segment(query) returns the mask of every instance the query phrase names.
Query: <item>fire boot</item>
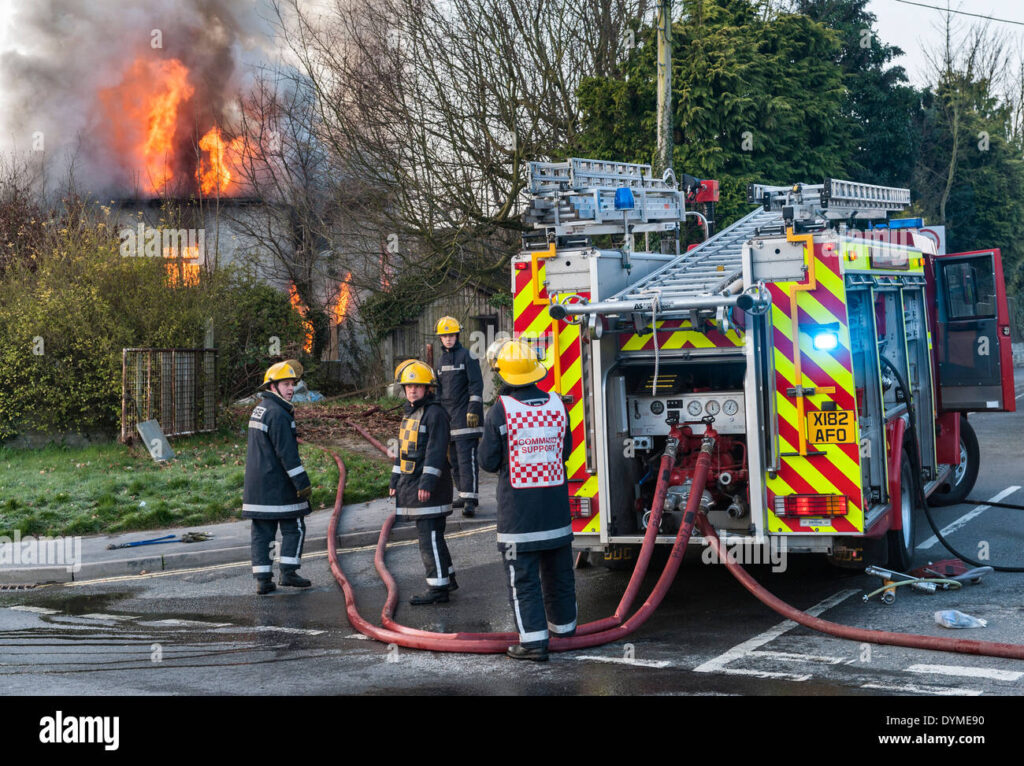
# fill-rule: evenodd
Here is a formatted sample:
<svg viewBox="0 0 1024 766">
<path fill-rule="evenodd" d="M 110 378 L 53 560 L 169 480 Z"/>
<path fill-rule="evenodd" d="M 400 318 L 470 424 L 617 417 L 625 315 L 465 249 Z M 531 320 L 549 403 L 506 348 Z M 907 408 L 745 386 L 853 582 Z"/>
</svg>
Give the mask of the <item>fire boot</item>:
<svg viewBox="0 0 1024 766">
<path fill-rule="evenodd" d="M 257 595 L 266 595 L 276 590 L 276 586 L 272 579 L 268 578 L 257 580 Z"/>
<path fill-rule="evenodd" d="M 452 502 L 452 508 L 461 508 L 465 506 L 466 500 L 460 496 L 456 496 Z"/>
<path fill-rule="evenodd" d="M 295 570 L 286 570 L 281 572 L 280 581 L 280 585 L 291 587 L 306 588 L 311 586 L 311 581 L 298 575 Z"/>
<path fill-rule="evenodd" d="M 463 517 L 469 518 L 473 518 L 476 513 L 477 502 L 471 499 L 466 501 L 465 502 L 465 506 L 462 512 Z"/>
<path fill-rule="evenodd" d="M 449 600 L 449 595 L 448 586 L 441 588 L 430 588 L 426 593 L 413 596 L 408 602 L 412 605 L 427 605 L 437 603 L 447 603 Z"/>
<path fill-rule="evenodd" d="M 449 574 L 449 583 L 447 587 L 446 585 L 448 591 L 451 592 L 459 589 L 459 587 L 454 574 Z"/>
<path fill-rule="evenodd" d="M 549 660 L 547 647 L 526 648 L 519 644 L 508 647 L 506 654 L 510 657 L 519 660 L 529 660 L 537 662 L 544 662 Z"/>
</svg>

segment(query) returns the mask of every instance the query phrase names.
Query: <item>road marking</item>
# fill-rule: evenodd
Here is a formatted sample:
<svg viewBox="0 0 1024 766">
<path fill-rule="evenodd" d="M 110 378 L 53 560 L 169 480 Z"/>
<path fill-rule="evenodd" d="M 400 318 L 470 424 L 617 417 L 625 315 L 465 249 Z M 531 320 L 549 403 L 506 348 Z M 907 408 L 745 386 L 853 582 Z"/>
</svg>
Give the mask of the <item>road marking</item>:
<svg viewBox="0 0 1024 766">
<path fill-rule="evenodd" d="M 1024 397 L 1024 393 L 1022 393 L 1015 396 L 1015 400 L 1019 400 L 1022 397 Z"/>
<path fill-rule="evenodd" d="M 200 573 L 242 567 L 251 567 L 251 561 L 243 561 L 199 567 L 174 569 L 135 575 L 127 575 L 59 583 L 62 587 L 76 587 L 121 582 L 126 582 L 187 574 Z M 445 535 L 446 540 L 461 538 L 483 533 L 496 531 L 496 525 L 486 526 Z M 337 551 L 339 555 L 377 550 L 377 544 L 349 548 L 339 548 Z M 419 544 L 417 539 L 388 543 L 388 549 Z M 311 560 L 327 557 L 327 550 L 313 553 L 303 553 L 303 560 Z"/>
<path fill-rule="evenodd" d="M 78 617 L 82 619 L 108 620 L 115 621 L 127 621 L 140 619 L 140 616 L 120 615 L 97 613 L 89 613 L 91 614 L 75 615 L 66 615 L 73 617 Z"/>
<path fill-rule="evenodd" d="M 586 661 L 591 661 L 616 664 L 632 665 L 644 667 L 661 668 L 667 667 L 673 664 L 669 661 L 659 661 L 632 659 L 624 657 L 609 657 L 592 655 L 576 656 L 575 660 Z"/>
<path fill-rule="evenodd" d="M 959 529 L 986 510 L 991 507 L 988 505 L 983 504 L 977 506 L 969 512 L 951 523 L 941 530 L 942 537 L 945 537 Z M 989 499 L 988 502 L 998 502 L 1020 489 L 1020 486 L 1013 485 L 1005 489 Z M 916 547 L 919 549 L 929 549 L 939 542 L 937 536 L 931 536 Z"/>
<path fill-rule="evenodd" d="M 230 627 L 232 623 L 219 623 L 189 620 L 175 619 L 164 619 L 162 620 L 140 622 L 139 625 L 169 627 L 198 627 L 215 628 Z"/>
<path fill-rule="evenodd" d="M 1000 670 L 996 669 L 961 666 L 915 664 L 907 668 L 908 672 L 983 678 L 1002 681 L 1016 681 L 1024 676 L 1024 672 Z"/>
<path fill-rule="evenodd" d="M 29 612 L 50 615 L 59 613 L 59 610 L 42 607 L 22 605 L 9 607 L 12 610 Z"/>
<path fill-rule="evenodd" d="M 845 657 L 831 657 L 765 650 L 751 651 L 748 656 L 761 657 L 786 662 L 806 662 L 830 664 L 839 664 L 844 661 Z"/>
<path fill-rule="evenodd" d="M 694 672 L 721 673 L 735 675 L 751 675 L 762 678 L 782 678 L 799 681 L 805 681 L 812 677 L 809 673 L 801 675 L 766 671 L 725 668 L 727 664 L 747 657 L 760 647 L 776 639 L 799 624 L 788 619 L 784 621 L 764 632 L 730 649 L 723 654 L 694 668 Z M 804 611 L 809 615 L 815 617 L 861 591 L 849 589 L 837 593 Z"/>
<path fill-rule="evenodd" d="M 358 633 L 354 633 L 343 637 L 346 639 L 367 640 L 372 640 L 370 636 Z"/>
<path fill-rule="evenodd" d="M 983 690 L 930 686 L 917 686 L 910 684 L 894 684 L 890 685 L 869 683 L 861 685 L 861 688 L 916 694 L 943 696 L 979 696 L 983 694 Z"/>
<path fill-rule="evenodd" d="M 306 629 L 281 626 L 234 626 L 223 628 L 221 632 L 255 631 L 262 632 L 278 632 L 308 635 L 320 635 L 327 632 L 324 630 Z"/>
</svg>

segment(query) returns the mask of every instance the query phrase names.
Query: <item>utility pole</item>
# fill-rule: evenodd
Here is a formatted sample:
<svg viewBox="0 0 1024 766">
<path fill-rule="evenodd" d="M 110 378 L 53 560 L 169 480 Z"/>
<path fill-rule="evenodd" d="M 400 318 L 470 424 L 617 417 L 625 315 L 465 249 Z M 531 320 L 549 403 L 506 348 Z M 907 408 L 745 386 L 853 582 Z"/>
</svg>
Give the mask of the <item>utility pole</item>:
<svg viewBox="0 0 1024 766">
<path fill-rule="evenodd" d="M 657 57 L 657 153 L 654 165 L 655 174 L 660 177 L 665 170 L 672 167 L 673 131 L 671 97 L 672 60 L 671 39 L 671 0 L 659 0 L 658 6 Z"/>
</svg>

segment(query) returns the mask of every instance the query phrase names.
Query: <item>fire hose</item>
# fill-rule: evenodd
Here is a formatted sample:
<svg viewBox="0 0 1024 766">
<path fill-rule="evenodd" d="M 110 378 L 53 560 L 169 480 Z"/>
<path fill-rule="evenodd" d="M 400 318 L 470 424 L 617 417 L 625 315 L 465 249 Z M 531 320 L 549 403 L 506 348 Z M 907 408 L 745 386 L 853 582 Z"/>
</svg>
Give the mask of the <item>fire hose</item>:
<svg viewBox="0 0 1024 766">
<path fill-rule="evenodd" d="M 685 511 L 667 563 L 648 598 L 630 618 L 621 623 L 622 614 L 628 610 L 643 578 L 652 553 L 678 441 L 671 435 L 661 462 L 650 521 L 633 575 L 614 615 L 580 626 L 575 636 L 566 638 L 552 637 L 549 651 L 563 651 L 593 647 L 620 640 L 644 624 L 662 602 L 678 571 L 695 524 L 732 575 L 757 599 L 782 616 L 816 631 L 853 641 L 939 651 L 1019 659 L 1024 659 L 1024 645 L 900 633 L 851 627 L 810 616 L 771 594 L 729 556 L 700 504 L 709 468 L 714 444 L 713 431 L 709 425 L 697 460 Z M 396 517 L 392 514 L 382 527 L 375 556 L 375 565 L 389 592 L 382 614 L 385 627 L 374 626 L 359 614 L 353 590 L 338 562 L 337 527 L 341 514 L 346 476 L 344 462 L 332 451 L 319 446 L 331 455 L 339 469 L 338 488 L 333 511 L 328 527 L 328 558 L 331 570 L 345 597 L 347 618 L 357 631 L 376 640 L 409 648 L 437 651 L 476 653 L 501 653 L 519 636 L 514 633 L 439 633 L 402 626 L 391 619 L 397 599 L 397 587 L 384 562 L 387 540 Z"/>
<path fill-rule="evenodd" d="M 391 618 L 397 598 L 397 588 L 383 561 L 388 536 L 395 521 L 395 515 L 389 517 L 382 528 L 375 557 L 375 564 L 388 590 L 388 598 L 381 616 L 387 621 L 385 626 L 375 626 L 359 614 L 352 588 L 338 562 L 336 531 L 342 508 L 346 473 L 345 465 L 334 451 L 319 446 L 330 454 L 339 468 L 338 490 L 328 529 L 328 558 L 331 570 L 345 597 L 347 618 L 358 632 L 380 641 L 414 649 L 475 653 L 503 653 L 519 635 L 514 633 L 440 633 L 420 630 L 397 624 Z M 714 440 L 709 429 L 698 457 L 686 509 L 667 564 L 648 598 L 630 618 L 621 623 L 621 616 L 628 610 L 642 581 L 655 544 L 660 513 L 656 504 L 652 509 L 652 517 L 633 576 L 614 615 L 579 627 L 575 636 L 565 638 L 553 637 L 548 645 L 550 651 L 564 651 L 591 647 L 620 640 L 641 626 L 660 605 L 675 577 L 689 542 L 710 465 Z M 661 496 L 663 506 L 674 457 L 674 452 L 663 457 L 655 497 Z"/>
</svg>

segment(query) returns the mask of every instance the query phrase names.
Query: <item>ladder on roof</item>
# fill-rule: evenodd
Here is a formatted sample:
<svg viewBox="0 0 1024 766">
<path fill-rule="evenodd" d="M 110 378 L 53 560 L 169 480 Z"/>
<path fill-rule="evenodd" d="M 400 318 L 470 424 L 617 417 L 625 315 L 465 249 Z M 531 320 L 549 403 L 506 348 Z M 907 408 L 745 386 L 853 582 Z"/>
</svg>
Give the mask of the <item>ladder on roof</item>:
<svg viewBox="0 0 1024 766">
<path fill-rule="evenodd" d="M 911 204 L 909 189 L 876 185 L 836 179 L 826 179 L 824 183 L 816 185 L 798 184 L 787 186 L 773 186 L 761 184 L 749 184 L 747 192 L 748 201 L 754 204 L 760 204 L 764 209 L 782 212 L 786 220 L 811 220 L 819 218 L 830 220 L 866 220 L 885 219 L 889 213 L 902 211 Z"/>
<path fill-rule="evenodd" d="M 549 308 L 552 317 L 561 319 L 567 315 L 658 313 L 659 315 L 740 304 L 744 308 L 751 305 L 764 305 L 762 297 L 751 298 L 746 307 L 740 300 L 741 295 L 725 293 L 731 284 L 742 277 L 742 252 L 745 244 L 757 235 L 759 228 L 782 224 L 781 213 L 758 209 L 601 303 L 577 303 L 572 305 L 554 305 Z"/>
<path fill-rule="evenodd" d="M 653 176 L 651 165 L 572 158 L 562 163 L 530 162 L 528 187 L 531 198 L 523 220 L 537 229 L 545 229 L 551 234 L 559 236 L 582 235 L 623 234 L 627 223 L 631 233 L 660 232 L 674 230 L 685 217 L 684 195 L 675 184 Z M 631 210 L 617 210 L 614 205 L 616 189 L 628 187 L 633 192 L 635 207 Z"/>
</svg>

